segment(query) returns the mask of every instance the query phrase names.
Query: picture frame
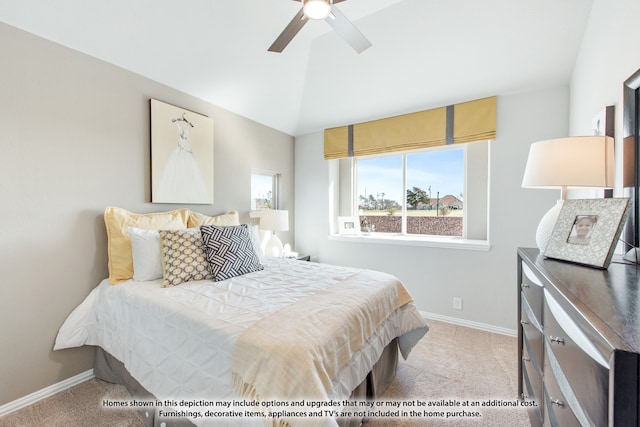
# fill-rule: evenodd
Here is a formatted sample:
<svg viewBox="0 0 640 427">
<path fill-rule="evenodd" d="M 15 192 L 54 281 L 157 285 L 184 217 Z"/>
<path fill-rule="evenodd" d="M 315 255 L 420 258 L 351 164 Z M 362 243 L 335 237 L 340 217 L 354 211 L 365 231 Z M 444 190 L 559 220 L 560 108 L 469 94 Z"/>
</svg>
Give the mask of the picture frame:
<svg viewBox="0 0 640 427">
<path fill-rule="evenodd" d="M 602 269 L 608 268 L 621 233 L 629 213 L 629 198 L 605 198 L 603 199 L 575 199 L 565 200 L 563 204 L 548 245 L 544 252 L 544 257 L 572 262 Z"/>
<path fill-rule="evenodd" d="M 214 170 L 213 119 L 209 117 L 150 98 L 151 140 L 151 203 L 198 204 L 214 204 Z"/>
<path fill-rule="evenodd" d="M 354 235 L 360 233 L 360 222 L 358 217 L 354 216 L 338 216 L 338 233 L 344 235 Z"/>
</svg>

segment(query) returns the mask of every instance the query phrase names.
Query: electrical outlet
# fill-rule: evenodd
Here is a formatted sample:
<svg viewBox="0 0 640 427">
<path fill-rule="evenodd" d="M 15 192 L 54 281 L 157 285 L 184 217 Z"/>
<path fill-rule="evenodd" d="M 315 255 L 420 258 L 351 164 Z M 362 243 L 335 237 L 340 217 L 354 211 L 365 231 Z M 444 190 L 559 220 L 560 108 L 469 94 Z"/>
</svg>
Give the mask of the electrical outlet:
<svg viewBox="0 0 640 427">
<path fill-rule="evenodd" d="M 453 308 L 458 310 L 462 310 L 463 308 L 463 299 L 460 297 L 454 297 L 453 300 Z"/>
</svg>

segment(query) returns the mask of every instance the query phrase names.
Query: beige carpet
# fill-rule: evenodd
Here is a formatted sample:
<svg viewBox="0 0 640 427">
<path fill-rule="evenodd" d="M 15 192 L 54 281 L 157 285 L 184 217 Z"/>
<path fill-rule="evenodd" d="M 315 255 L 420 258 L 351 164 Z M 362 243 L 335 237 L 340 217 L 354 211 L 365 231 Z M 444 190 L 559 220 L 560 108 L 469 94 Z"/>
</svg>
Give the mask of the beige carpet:
<svg viewBox="0 0 640 427">
<path fill-rule="evenodd" d="M 414 349 L 407 361 L 401 360 L 396 378 L 382 398 L 388 400 L 402 400 L 409 404 L 435 402 L 443 400 L 476 403 L 491 401 L 515 401 L 517 397 L 517 339 L 434 321 L 429 321 L 432 329 Z M 124 387 L 93 379 L 0 418 L 0 427 L 86 427 L 144 427 L 143 421 L 137 412 L 100 408 L 101 399 L 124 400 L 130 398 Z M 401 409 L 406 412 L 430 411 L 479 412 L 481 416 L 476 418 L 464 417 L 445 418 L 441 417 L 411 417 L 395 419 L 370 419 L 366 427 L 463 426 L 509 427 L 530 426 L 525 409 L 506 407 L 497 408 L 485 407 L 419 407 L 405 406 Z"/>
<path fill-rule="evenodd" d="M 101 404 L 102 399 L 117 400 L 127 400 L 132 398 L 123 386 L 107 383 L 98 379 L 94 378 L 55 395 L 39 401 L 27 407 L 11 413 L 0 418 L 0 426 L 5 427 L 138 427 L 145 427 L 142 418 L 136 411 L 112 409 L 102 409 Z"/>
<path fill-rule="evenodd" d="M 417 400 L 437 402 L 443 400 L 471 404 L 476 402 L 499 401 L 515 402 L 517 398 L 517 338 L 433 321 L 429 321 L 431 329 L 414 349 L 406 361 L 401 359 L 396 378 L 382 398 L 392 400 Z M 441 426 L 526 427 L 530 426 L 526 409 L 519 407 L 461 407 L 439 407 L 403 408 L 404 410 L 468 412 L 481 412 L 481 418 L 459 417 L 443 418 L 439 417 L 398 419 L 391 423 L 387 420 L 373 419 L 367 423 L 367 427 L 395 426 L 399 427 L 430 426 L 437 427 Z"/>
</svg>

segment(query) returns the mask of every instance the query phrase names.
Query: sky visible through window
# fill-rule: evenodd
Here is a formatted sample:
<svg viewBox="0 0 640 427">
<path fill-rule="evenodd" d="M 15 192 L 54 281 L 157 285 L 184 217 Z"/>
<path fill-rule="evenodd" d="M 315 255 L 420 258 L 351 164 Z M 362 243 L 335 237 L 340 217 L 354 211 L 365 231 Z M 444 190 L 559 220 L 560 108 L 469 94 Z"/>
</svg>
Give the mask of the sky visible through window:
<svg viewBox="0 0 640 427">
<path fill-rule="evenodd" d="M 438 193 L 442 197 L 449 194 L 461 198 L 464 186 L 464 149 L 451 149 L 410 154 L 407 158 L 407 189 L 417 187 L 429 192 L 430 187 L 432 198 L 436 198 Z M 358 195 L 368 197 L 372 194 L 378 200 L 384 192 L 384 199 L 393 200 L 401 204 L 405 201 L 402 195 L 402 155 L 365 159 L 359 159 L 358 164 Z"/>
<path fill-rule="evenodd" d="M 257 205 L 256 201 L 263 199 L 270 198 L 270 200 L 273 196 L 271 193 L 273 189 L 273 176 L 254 172 L 251 176 L 251 192 L 252 210 L 263 208 Z"/>
</svg>

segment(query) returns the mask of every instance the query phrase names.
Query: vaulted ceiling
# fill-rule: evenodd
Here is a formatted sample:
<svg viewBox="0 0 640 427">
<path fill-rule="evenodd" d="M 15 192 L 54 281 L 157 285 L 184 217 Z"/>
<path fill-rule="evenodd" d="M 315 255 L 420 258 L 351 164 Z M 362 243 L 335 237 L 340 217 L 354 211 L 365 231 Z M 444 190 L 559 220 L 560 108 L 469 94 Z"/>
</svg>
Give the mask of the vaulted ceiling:
<svg viewBox="0 0 640 427">
<path fill-rule="evenodd" d="M 291 0 L 1 0 L 0 21 L 25 30 L 142 75 L 289 134 L 300 135 L 330 127 L 395 115 L 493 95 L 500 95 L 568 84 L 591 8 L 592 0 L 348 0 L 336 5 L 372 43 L 372 47 L 359 55 L 323 21 L 308 22 L 283 53 L 267 52 L 268 48 L 301 7 L 299 2 Z"/>
</svg>

